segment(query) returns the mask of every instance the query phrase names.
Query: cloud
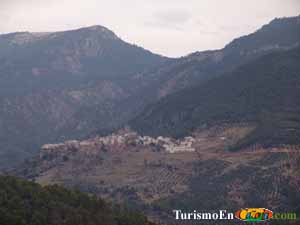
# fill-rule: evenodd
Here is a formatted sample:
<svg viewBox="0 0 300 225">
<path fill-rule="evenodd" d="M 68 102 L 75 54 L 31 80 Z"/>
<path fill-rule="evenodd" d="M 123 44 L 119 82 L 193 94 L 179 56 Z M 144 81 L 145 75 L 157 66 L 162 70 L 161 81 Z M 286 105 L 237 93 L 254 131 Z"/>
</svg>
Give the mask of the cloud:
<svg viewBox="0 0 300 225">
<path fill-rule="evenodd" d="M 182 30 L 186 24 L 190 21 L 192 17 L 192 13 L 186 10 L 180 9 L 171 9 L 167 10 L 163 10 L 154 12 L 150 19 L 144 23 L 146 26 L 155 27 L 163 29 L 169 29 Z"/>
<path fill-rule="evenodd" d="M 189 11 L 180 9 L 171 9 L 173 10 L 168 10 L 156 12 L 154 15 L 157 19 L 157 20 L 161 21 L 165 23 L 179 24 L 183 24 L 187 22 L 191 19 L 192 14 Z"/>
</svg>

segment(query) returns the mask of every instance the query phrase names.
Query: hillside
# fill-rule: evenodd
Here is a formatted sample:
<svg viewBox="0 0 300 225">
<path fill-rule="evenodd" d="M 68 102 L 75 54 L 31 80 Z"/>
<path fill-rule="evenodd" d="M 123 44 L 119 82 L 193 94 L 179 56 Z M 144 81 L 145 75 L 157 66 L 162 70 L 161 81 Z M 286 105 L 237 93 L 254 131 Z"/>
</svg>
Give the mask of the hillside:
<svg viewBox="0 0 300 225">
<path fill-rule="evenodd" d="M 163 57 L 154 54 L 140 47 L 125 42 L 118 37 L 113 32 L 106 28 L 101 26 L 93 26 L 70 31 L 47 33 L 36 33 L 22 32 L 3 35 L 0 35 L 0 66 L 1 70 L 0 83 L 1 96 L 6 94 L 31 93 L 35 91 L 47 89 L 52 89 L 56 90 L 60 87 L 70 87 L 102 79 L 125 78 L 136 73 L 140 72 L 159 65 L 163 61 Z"/>
<path fill-rule="evenodd" d="M 178 136 L 186 135 L 195 129 L 216 124 L 242 122 L 249 122 L 256 123 L 257 128 L 245 141 L 239 144 L 249 144 L 257 142 L 268 145 L 277 144 L 299 144 L 300 110 L 299 106 L 300 86 L 300 48 L 287 51 L 274 53 L 262 57 L 238 68 L 232 72 L 193 88 L 182 91 L 169 96 L 146 108 L 143 113 L 133 120 L 131 124 L 133 128 L 140 132 L 151 135 Z"/>
<path fill-rule="evenodd" d="M 77 137 L 85 137 L 94 131 L 111 129 L 126 120 L 136 109 L 135 102 L 131 98 L 141 87 L 134 77 L 140 72 L 160 65 L 168 59 L 152 53 L 139 47 L 124 42 L 111 31 L 101 26 L 94 26 L 71 31 L 47 33 L 33 33 L 25 32 L 0 35 L 0 136 L 1 148 L 0 167 L 17 163 L 35 153 L 42 144 Z M 120 108 L 121 101 L 134 106 L 128 109 Z"/>
<path fill-rule="evenodd" d="M 257 145 L 242 149 L 238 152 L 229 152 L 227 148 L 253 130 L 253 125 L 244 123 L 221 126 L 217 126 L 197 132 L 193 136 L 178 140 L 165 137 L 154 138 L 141 136 L 133 132 L 124 131 L 104 137 L 97 137 L 81 141 L 77 140 L 54 144 L 44 145 L 41 150 L 39 156 L 21 166 L 16 170 L 10 172 L 15 175 L 34 180 L 42 185 L 57 184 L 69 187 L 75 187 L 85 192 L 95 194 L 114 203 L 125 204 L 131 208 L 143 211 L 151 220 L 166 224 L 182 225 L 182 221 L 175 221 L 172 209 L 177 208 L 189 211 L 196 209 L 206 211 L 225 209 L 233 212 L 246 206 L 262 206 L 280 212 L 299 212 L 300 162 L 300 155 L 299 146 L 286 145 L 274 148 L 267 148 Z M 219 225 L 220 221 L 195 221 L 195 223 L 183 223 L 186 224 L 206 224 Z M 235 221 L 221 224 L 239 224 Z M 287 220 L 283 224 L 289 224 Z"/>
<path fill-rule="evenodd" d="M 299 17 L 276 19 L 250 35 L 238 38 L 229 44 L 223 49 L 195 53 L 178 59 L 170 59 L 152 53 L 144 49 L 125 42 L 107 28 L 100 26 L 88 27 L 70 31 L 45 33 L 36 33 L 22 32 L 0 35 L 0 167 L 10 167 L 35 154 L 43 144 L 60 142 L 70 139 L 81 139 L 100 134 L 108 134 L 127 123 L 141 113 L 147 105 L 151 104 L 168 95 L 178 91 L 196 86 L 209 80 L 221 76 L 226 72 L 231 72 L 239 66 L 271 52 L 290 49 L 299 45 L 300 35 L 299 30 Z"/>
<path fill-rule="evenodd" d="M 35 183 L 7 176 L 0 176 L 0 215 L 0 225 L 75 225 L 155 225 L 139 214 L 120 210 L 114 210 L 101 199 L 74 190 L 70 190 L 57 186 L 47 186 L 43 187 Z"/>
<path fill-rule="evenodd" d="M 158 68 L 144 74 L 144 77 L 152 77 L 157 80 L 153 89 L 158 97 L 163 97 L 167 95 L 181 90 L 185 88 L 190 88 L 213 78 L 220 76 L 226 72 L 230 72 L 236 69 L 237 67 L 253 60 L 271 52 L 291 49 L 300 46 L 300 16 L 299 17 L 279 18 L 273 20 L 256 31 L 248 35 L 236 38 L 222 49 L 199 52 L 196 52 L 185 57 L 180 58 L 171 63 L 166 64 Z"/>
</svg>

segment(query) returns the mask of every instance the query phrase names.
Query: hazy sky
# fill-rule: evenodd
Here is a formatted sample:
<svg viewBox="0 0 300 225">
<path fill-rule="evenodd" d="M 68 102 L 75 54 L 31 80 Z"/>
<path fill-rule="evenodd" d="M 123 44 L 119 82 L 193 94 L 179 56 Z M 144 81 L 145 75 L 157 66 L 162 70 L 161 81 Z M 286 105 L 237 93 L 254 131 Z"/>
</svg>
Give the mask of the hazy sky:
<svg viewBox="0 0 300 225">
<path fill-rule="evenodd" d="M 54 31 L 70 29 L 93 25 L 103 25 L 114 31 L 120 37 L 126 41 L 137 44 L 154 52 L 169 56 L 181 56 L 195 51 L 220 48 L 236 37 L 253 32 L 264 24 L 276 17 L 295 16 L 300 14 L 300 0 L 106 0 L 0 0 L 0 33 L 5 33 L 17 31 Z"/>
</svg>

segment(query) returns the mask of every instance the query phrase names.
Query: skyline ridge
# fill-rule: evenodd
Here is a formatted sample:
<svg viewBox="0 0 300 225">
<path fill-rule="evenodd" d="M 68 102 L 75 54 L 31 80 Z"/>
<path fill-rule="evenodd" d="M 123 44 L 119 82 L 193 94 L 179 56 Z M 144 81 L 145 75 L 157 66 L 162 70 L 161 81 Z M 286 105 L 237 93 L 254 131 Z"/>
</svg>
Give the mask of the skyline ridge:
<svg viewBox="0 0 300 225">
<path fill-rule="evenodd" d="M 241 38 L 249 36 L 256 33 L 258 31 L 263 29 L 264 27 L 269 26 L 278 20 L 283 20 L 299 18 L 300 21 L 300 13 L 299 15 L 293 16 L 276 17 L 274 18 L 270 21 L 257 27 L 257 29 L 247 34 L 242 34 L 238 36 L 232 38 L 229 42 L 225 43 L 223 47 L 219 48 L 214 48 L 201 50 L 199 49 L 194 49 L 193 51 L 183 55 L 177 56 L 169 56 L 155 51 L 137 43 L 135 43 L 128 41 L 112 29 L 106 26 L 99 24 L 90 25 L 86 26 L 83 26 L 76 28 L 64 30 L 50 31 L 36 31 L 38 32 L 28 30 L 26 31 L 18 31 L 7 33 L 0 33 L 0 38 L 4 36 L 20 34 L 30 34 L 34 35 L 43 34 L 50 34 L 48 35 L 55 34 L 59 34 L 63 33 L 79 31 L 86 30 L 96 31 L 102 29 L 102 31 L 110 32 L 115 38 L 119 39 L 129 44 L 134 45 L 138 47 L 140 47 L 154 54 L 164 57 L 172 59 L 182 58 L 190 56 L 194 54 L 222 50 L 235 41 Z"/>
</svg>

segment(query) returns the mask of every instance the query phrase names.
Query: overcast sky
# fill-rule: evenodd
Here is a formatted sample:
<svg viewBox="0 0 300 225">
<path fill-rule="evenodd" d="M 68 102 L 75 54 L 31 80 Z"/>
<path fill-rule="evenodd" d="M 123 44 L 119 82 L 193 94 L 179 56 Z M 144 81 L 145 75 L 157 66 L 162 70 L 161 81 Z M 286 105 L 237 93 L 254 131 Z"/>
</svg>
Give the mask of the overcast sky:
<svg viewBox="0 0 300 225">
<path fill-rule="evenodd" d="M 19 31 L 58 31 L 94 25 L 103 25 L 114 31 L 120 37 L 126 41 L 137 44 L 154 52 L 169 56 L 181 56 L 196 51 L 220 48 L 236 37 L 253 32 L 263 25 L 276 17 L 295 16 L 300 14 L 300 0 L 106 0 L 0 0 L 0 33 L 5 33 Z"/>
</svg>

